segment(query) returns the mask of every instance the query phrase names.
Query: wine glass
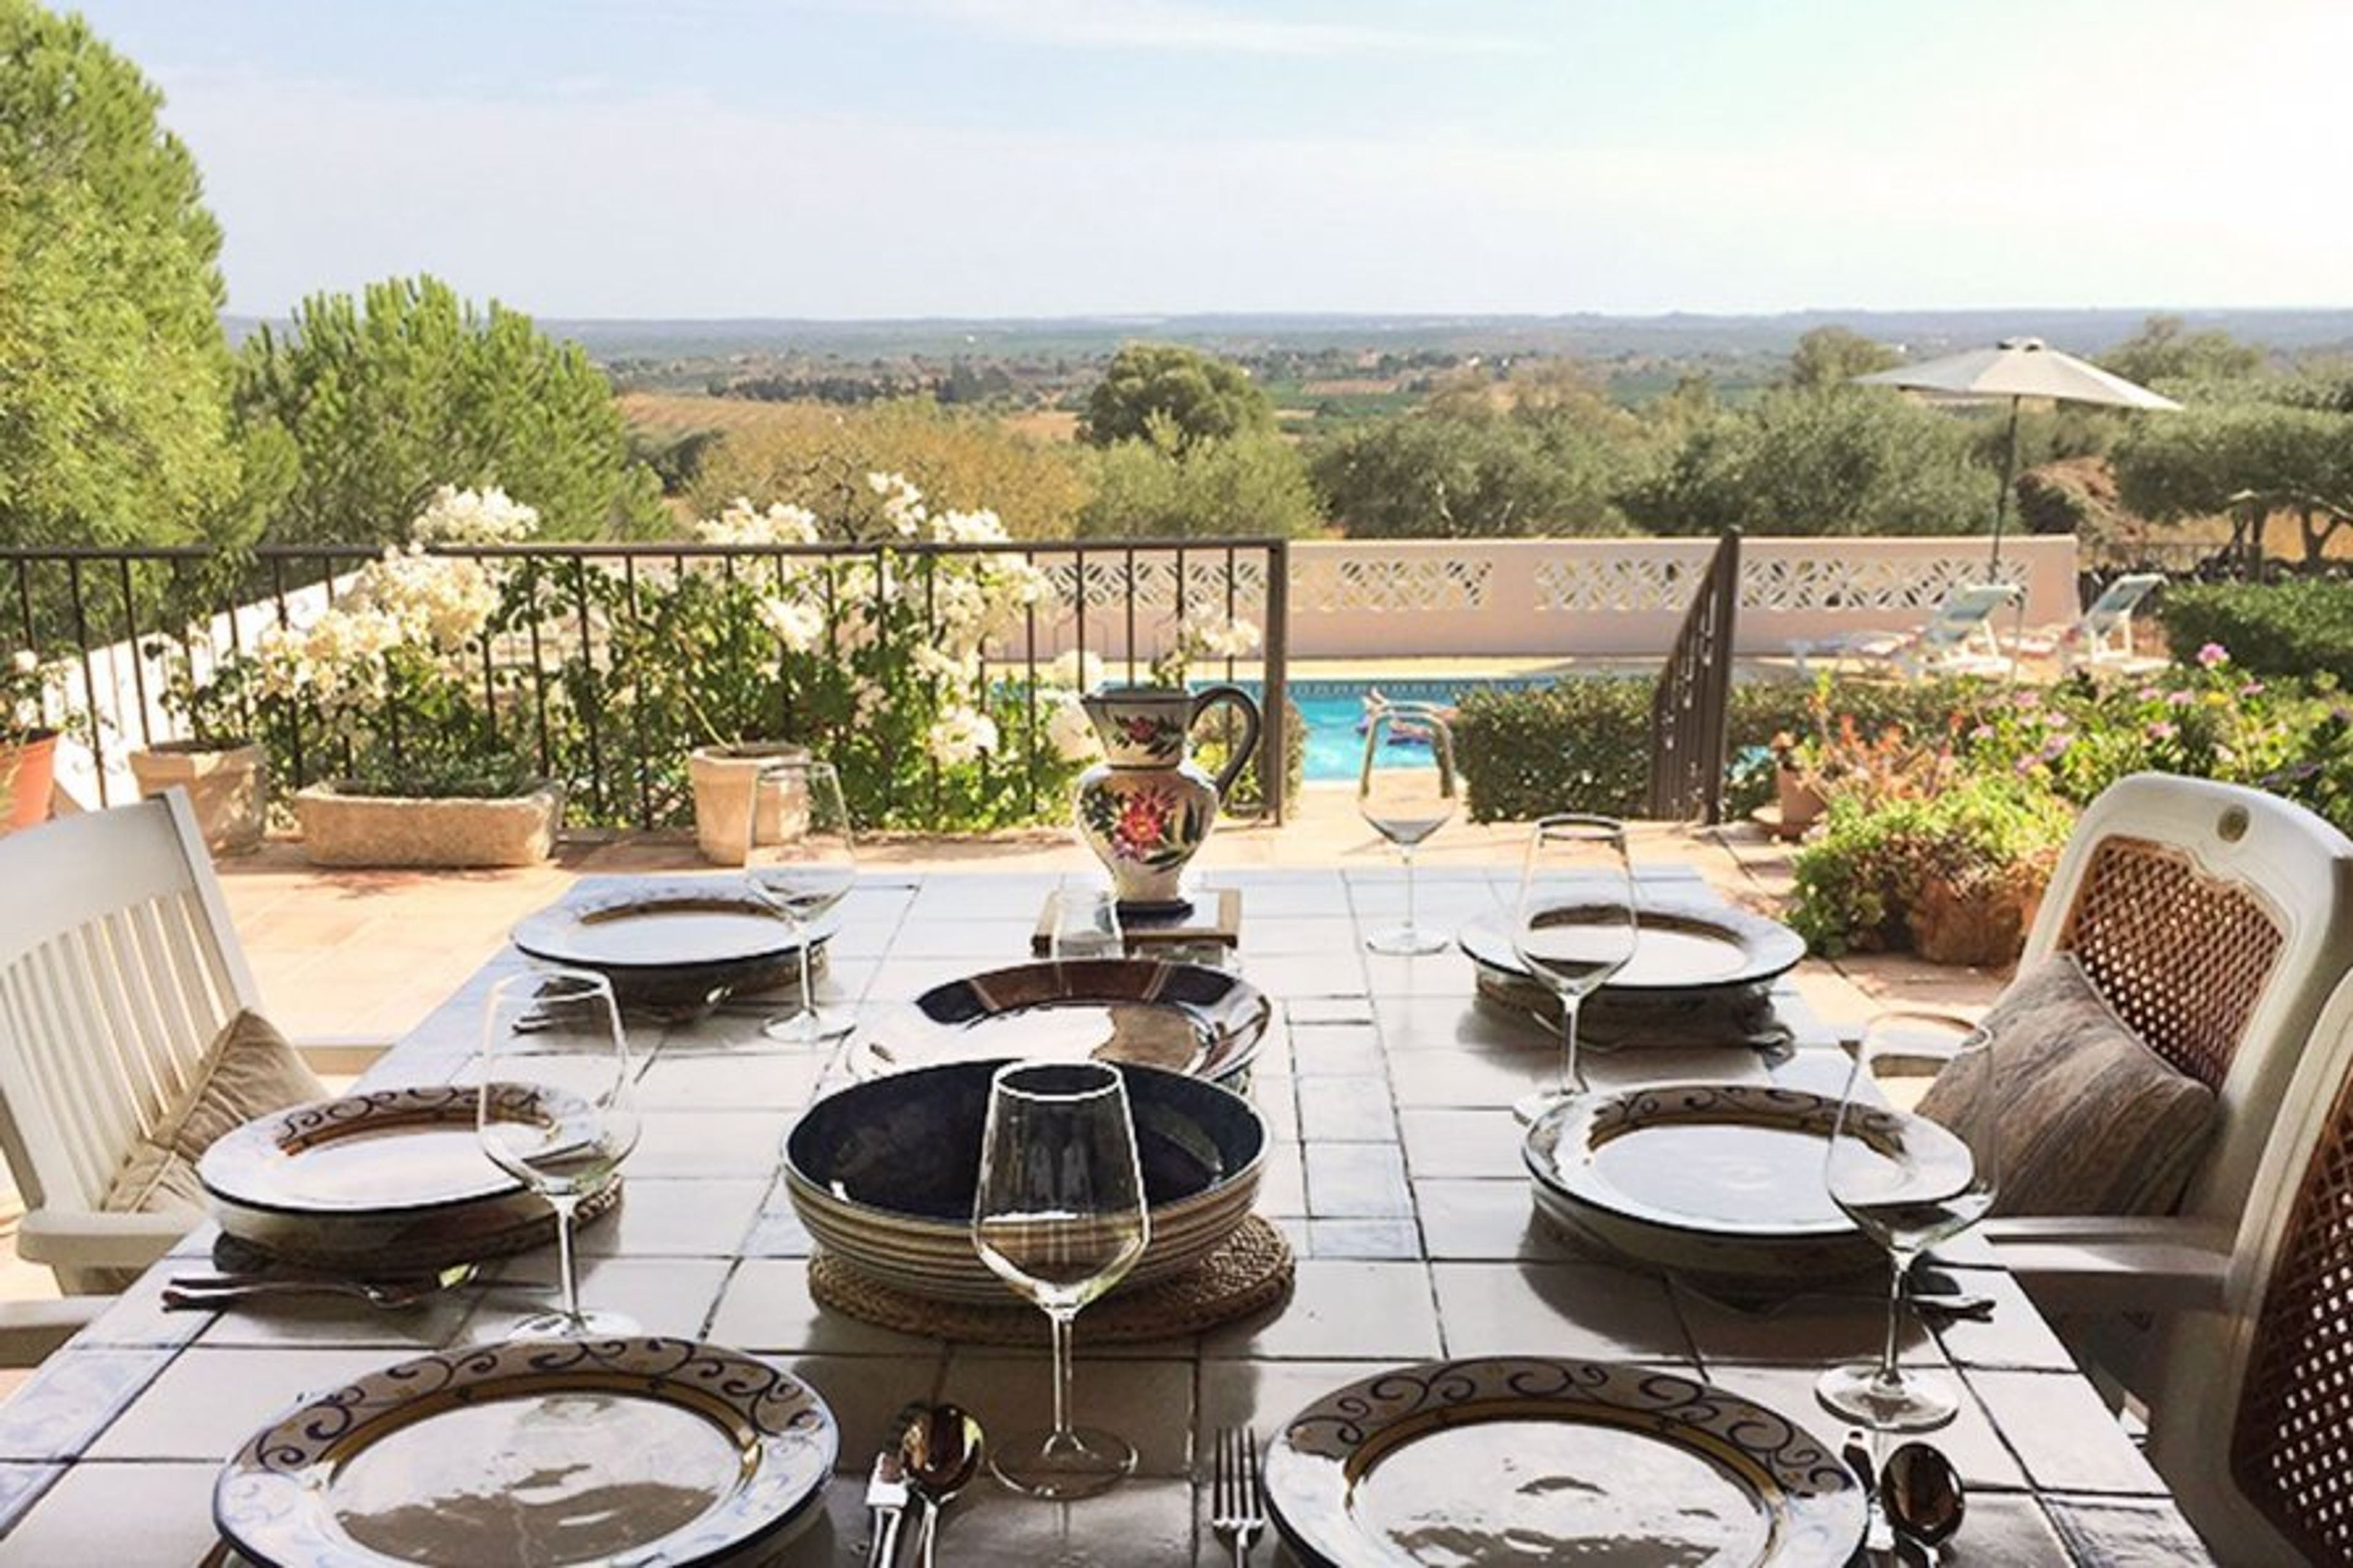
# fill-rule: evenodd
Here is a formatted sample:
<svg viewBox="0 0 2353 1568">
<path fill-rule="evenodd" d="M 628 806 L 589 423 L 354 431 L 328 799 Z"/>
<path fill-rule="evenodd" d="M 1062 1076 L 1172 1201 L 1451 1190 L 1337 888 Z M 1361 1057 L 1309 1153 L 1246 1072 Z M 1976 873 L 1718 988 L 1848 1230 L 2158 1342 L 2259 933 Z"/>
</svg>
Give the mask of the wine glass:
<svg viewBox="0 0 2353 1568">
<path fill-rule="evenodd" d="M 769 1020 L 763 1027 L 767 1037 L 791 1044 L 818 1047 L 848 1035 L 854 1022 L 849 1008 L 820 1008 L 815 1002 L 809 950 L 811 921 L 840 901 L 855 883 L 855 858 L 849 814 L 837 770 L 826 763 L 794 757 L 763 766 L 754 779 L 743 871 L 754 895 L 781 914 L 792 928 L 797 955 L 799 1004 L 796 1012 Z"/>
<path fill-rule="evenodd" d="M 1896 1011 L 1874 1017 L 1862 1038 L 1831 1138 L 1825 1176 L 1829 1195 L 1857 1226 L 1891 1254 L 1893 1272 L 1886 1336 L 1879 1361 L 1832 1369 L 1817 1384 L 1818 1398 L 1832 1412 L 1883 1431 L 1925 1431 L 1951 1421 L 1959 1399 L 1948 1379 L 1899 1366 L 1897 1358 L 1904 1286 L 1909 1267 L 1925 1249 L 1966 1229 L 1988 1213 L 1997 1191 L 1999 1106 L 1991 1037 L 1967 1019 L 1936 1013 Z"/>
<path fill-rule="evenodd" d="M 1080 1309 L 1122 1279 L 1145 1250 L 1149 1224 L 1124 1079 L 1108 1064 L 1008 1063 L 993 1073 L 973 1214 L 975 1246 L 985 1265 L 1046 1312 L 1051 1327 L 1053 1381 L 1052 1428 L 1018 1434 L 990 1449 L 989 1463 L 999 1479 L 1017 1490 L 1046 1499 L 1077 1499 L 1100 1493 L 1134 1471 L 1137 1453 L 1125 1438 L 1097 1427 L 1072 1427 L 1068 1411 L 1071 1321 Z"/>
<path fill-rule="evenodd" d="M 477 1127 L 480 1142 L 490 1160 L 546 1198 L 555 1211 L 562 1289 L 561 1310 L 527 1318 L 512 1331 L 513 1339 L 622 1337 L 641 1331 L 634 1320 L 609 1310 L 583 1310 L 579 1302 L 574 1233 L 577 1206 L 604 1188 L 639 1138 L 640 1124 L 633 1092 L 634 1066 L 612 988 L 601 975 L 567 970 L 541 970 L 502 978 L 492 986 L 486 1007 Z"/>
<path fill-rule="evenodd" d="M 1418 928 L 1415 916 L 1414 856 L 1416 848 L 1454 816 L 1460 795 L 1450 730 L 1434 704 L 1382 702 L 1369 710 L 1365 725 L 1365 746 L 1357 789 L 1359 809 L 1367 823 L 1399 849 L 1404 868 L 1405 916 L 1401 924 L 1369 933 L 1365 945 L 1375 952 L 1394 955 L 1427 954 L 1443 950 L 1450 941 L 1444 934 Z"/>
<path fill-rule="evenodd" d="M 1522 1122 L 1532 1122 L 1586 1091 L 1577 1055 L 1578 1012 L 1584 998 L 1625 965 L 1633 955 L 1639 933 L 1637 904 L 1622 823 L 1607 817 L 1558 814 L 1537 820 L 1527 847 L 1513 930 L 1514 951 L 1534 979 L 1561 998 L 1563 1045 L 1560 1076 L 1555 1087 L 1524 1095 L 1513 1107 Z"/>
<path fill-rule="evenodd" d="M 1064 885 L 1050 894 L 1049 955 L 1055 962 L 1124 958 L 1126 952 L 1115 893 L 1109 888 L 1088 885 Z"/>
</svg>

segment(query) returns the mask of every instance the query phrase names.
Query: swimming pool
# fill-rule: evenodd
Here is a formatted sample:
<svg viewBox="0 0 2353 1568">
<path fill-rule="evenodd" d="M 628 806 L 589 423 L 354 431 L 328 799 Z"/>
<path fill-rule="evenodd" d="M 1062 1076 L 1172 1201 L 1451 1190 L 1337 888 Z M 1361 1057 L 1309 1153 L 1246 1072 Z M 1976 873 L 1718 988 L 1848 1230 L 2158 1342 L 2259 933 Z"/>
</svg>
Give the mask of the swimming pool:
<svg viewBox="0 0 2353 1568">
<path fill-rule="evenodd" d="M 1520 689 L 1554 684 L 1551 678 L 1474 678 L 1383 680 L 1305 679 L 1290 681 L 1286 689 L 1307 725 L 1303 776 L 1309 782 L 1353 781 L 1358 774 L 1365 742 L 1359 730 L 1366 692 L 1376 689 L 1391 700 L 1430 702 L 1450 707 L 1474 690 Z M 1406 765 L 1428 754 L 1415 748 L 1399 747 L 1376 765 Z M 1236 681 L 1256 700 L 1262 696 L 1259 681 Z"/>
</svg>

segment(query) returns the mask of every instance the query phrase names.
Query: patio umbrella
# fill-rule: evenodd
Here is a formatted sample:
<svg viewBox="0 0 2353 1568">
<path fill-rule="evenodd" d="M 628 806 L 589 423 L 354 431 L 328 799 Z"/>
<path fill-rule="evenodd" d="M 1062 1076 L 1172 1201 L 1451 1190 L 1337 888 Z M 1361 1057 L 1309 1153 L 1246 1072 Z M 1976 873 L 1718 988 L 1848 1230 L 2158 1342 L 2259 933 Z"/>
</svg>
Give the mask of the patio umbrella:
<svg viewBox="0 0 2353 1568">
<path fill-rule="evenodd" d="M 2011 413 L 1989 566 L 1998 565 L 2004 522 L 2017 460 L 2019 409 L 2026 398 L 2149 410 L 2179 410 L 2179 404 L 2030 337 L 2002 340 L 1995 348 L 1974 350 L 1853 378 L 1860 384 L 1894 386 L 1950 398 L 1978 401 L 2010 400 Z"/>
</svg>

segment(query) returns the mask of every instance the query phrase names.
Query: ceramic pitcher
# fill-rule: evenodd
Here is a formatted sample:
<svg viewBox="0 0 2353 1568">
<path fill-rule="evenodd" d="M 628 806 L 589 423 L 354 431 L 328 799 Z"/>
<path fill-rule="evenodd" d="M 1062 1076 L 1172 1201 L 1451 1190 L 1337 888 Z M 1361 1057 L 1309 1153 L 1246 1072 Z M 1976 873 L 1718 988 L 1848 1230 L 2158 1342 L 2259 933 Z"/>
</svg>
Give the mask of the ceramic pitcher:
<svg viewBox="0 0 2353 1568">
<path fill-rule="evenodd" d="M 1081 700 L 1107 755 L 1081 776 L 1077 788 L 1077 821 L 1085 841 L 1110 870 L 1123 909 L 1135 913 L 1182 909 L 1179 878 L 1216 821 L 1220 799 L 1257 749 L 1261 727 L 1261 710 L 1247 693 L 1228 684 L 1194 692 L 1178 687 L 1103 687 Z M 1199 714 L 1220 702 L 1235 706 L 1244 721 L 1241 740 L 1214 781 L 1189 759 L 1189 733 Z"/>
</svg>

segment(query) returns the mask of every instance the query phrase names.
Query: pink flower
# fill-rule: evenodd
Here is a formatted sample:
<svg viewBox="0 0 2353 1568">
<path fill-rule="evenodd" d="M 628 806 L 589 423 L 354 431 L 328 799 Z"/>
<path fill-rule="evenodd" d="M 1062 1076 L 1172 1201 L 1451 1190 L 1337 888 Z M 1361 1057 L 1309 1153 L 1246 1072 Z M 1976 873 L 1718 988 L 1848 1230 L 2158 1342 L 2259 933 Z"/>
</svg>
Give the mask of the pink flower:
<svg viewBox="0 0 2353 1568">
<path fill-rule="evenodd" d="M 1969 739 L 1975 742 L 1983 742 L 1991 740 L 1995 735 L 1995 731 L 1990 725 L 1980 724 L 1969 731 Z"/>
<path fill-rule="evenodd" d="M 2197 700 L 2194 693 L 2177 690 L 2168 694 L 2167 700 L 2169 705 L 2178 708 L 2193 706 Z"/>
<path fill-rule="evenodd" d="M 2209 642 L 2201 647 L 2195 658 L 2201 668 L 2211 669 L 2228 661 L 2229 655 L 2222 644 Z"/>
<path fill-rule="evenodd" d="M 2237 695 L 2242 699 L 2251 698 L 2261 694 L 2265 689 L 2264 684 L 2258 680 L 2251 680 L 2239 688 Z"/>
<path fill-rule="evenodd" d="M 2146 733 L 2149 739 L 2161 741 L 2172 738 L 2178 733 L 2176 726 L 2167 721 L 2156 721 L 2147 726 Z"/>
<path fill-rule="evenodd" d="M 2162 695 L 2158 688 L 2150 686 L 2140 689 L 2137 694 L 2137 700 L 2145 702 L 2157 700 Z"/>
</svg>

